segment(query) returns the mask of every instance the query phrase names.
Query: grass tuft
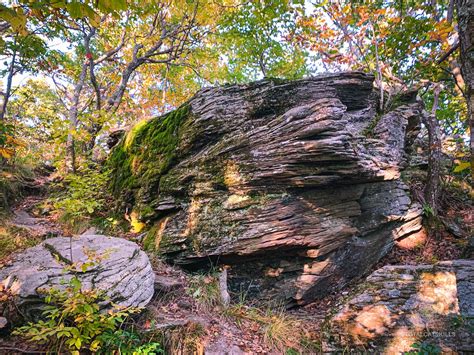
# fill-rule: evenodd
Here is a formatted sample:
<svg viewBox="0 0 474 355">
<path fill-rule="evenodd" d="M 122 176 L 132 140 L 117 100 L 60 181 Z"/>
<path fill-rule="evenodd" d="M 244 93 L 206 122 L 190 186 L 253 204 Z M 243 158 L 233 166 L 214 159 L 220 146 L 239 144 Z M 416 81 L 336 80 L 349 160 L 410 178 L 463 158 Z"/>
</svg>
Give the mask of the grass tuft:
<svg viewBox="0 0 474 355">
<path fill-rule="evenodd" d="M 198 274 L 190 277 L 187 292 L 203 306 L 208 310 L 211 311 L 216 308 L 222 306 L 222 303 L 219 286 L 218 273 L 216 272 L 212 272 L 208 274 Z"/>
<path fill-rule="evenodd" d="M 261 334 L 265 344 L 276 351 L 287 353 L 299 353 L 308 350 L 309 345 L 314 348 L 313 344 L 304 336 L 305 333 L 299 321 L 290 315 L 281 307 L 274 309 L 263 309 L 247 306 L 242 303 L 238 303 L 231 306 L 225 310 L 225 315 L 236 320 L 240 327 L 255 329 Z"/>
</svg>

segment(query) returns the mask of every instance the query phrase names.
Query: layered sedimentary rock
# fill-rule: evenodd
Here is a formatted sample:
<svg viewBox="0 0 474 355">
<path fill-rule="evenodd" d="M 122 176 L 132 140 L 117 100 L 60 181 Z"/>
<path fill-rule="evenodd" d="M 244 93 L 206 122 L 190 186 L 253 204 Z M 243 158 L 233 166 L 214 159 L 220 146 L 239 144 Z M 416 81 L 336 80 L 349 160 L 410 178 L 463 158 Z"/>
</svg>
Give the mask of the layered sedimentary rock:
<svg viewBox="0 0 474 355">
<path fill-rule="evenodd" d="M 28 249 L 17 255 L 14 262 L 10 265 L 0 270 L 0 285 L 4 291 L 13 296 L 16 305 L 23 315 L 33 318 L 38 316 L 43 305 L 44 292 L 50 288 L 63 289 L 69 286 L 68 282 L 74 275 L 80 280 L 82 289 L 92 289 L 104 291 L 107 295 L 107 301 L 104 301 L 104 307 L 111 303 L 122 306 L 143 307 L 150 301 L 154 292 L 154 276 L 148 256 L 134 243 L 120 238 L 116 238 L 99 235 L 84 235 L 71 238 L 61 237 L 51 238 L 34 247 Z"/>
<path fill-rule="evenodd" d="M 209 262 L 228 264 L 231 289 L 293 304 L 303 304 L 346 284 L 351 279 L 367 272 L 391 247 L 394 241 L 421 230 L 420 206 L 410 200 L 408 189 L 400 179 L 400 172 L 405 164 L 409 145 L 418 131 L 421 108 L 412 95 L 399 98 L 397 107 L 383 115 L 376 112 L 377 97 L 373 88 L 373 76 L 352 72 L 292 81 L 266 80 L 246 85 L 236 85 L 203 89 L 177 111 L 139 124 L 131 130 L 113 150 L 108 162 L 114 171 L 113 189 L 122 210 L 151 227 L 145 241 L 146 248 L 155 250 L 171 262 L 190 268 L 198 268 Z"/>
<path fill-rule="evenodd" d="M 413 266 L 407 265 L 385 266 L 369 276 L 359 292 L 350 299 L 328 323 L 325 352 L 339 352 L 343 350 L 367 351 L 371 349 L 377 353 L 398 354 L 414 350 L 413 345 L 419 343 L 421 353 L 474 353 L 474 340 L 472 333 L 474 322 L 474 260 L 456 260 L 443 262 L 433 265 L 421 265 Z"/>
</svg>

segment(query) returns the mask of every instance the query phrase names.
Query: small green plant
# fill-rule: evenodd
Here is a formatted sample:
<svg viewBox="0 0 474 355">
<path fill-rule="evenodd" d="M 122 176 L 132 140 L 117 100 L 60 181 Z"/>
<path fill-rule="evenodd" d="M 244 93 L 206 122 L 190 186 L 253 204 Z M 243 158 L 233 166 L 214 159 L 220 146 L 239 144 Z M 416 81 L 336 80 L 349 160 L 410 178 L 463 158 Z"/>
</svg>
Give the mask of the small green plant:
<svg viewBox="0 0 474 355">
<path fill-rule="evenodd" d="M 429 205 L 428 204 L 424 204 L 423 207 L 423 214 L 428 218 L 430 218 L 434 216 L 434 212 L 433 208 Z"/>
<path fill-rule="evenodd" d="M 466 327 L 471 333 L 474 333 L 474 316 L 458 315 L 454 317 L 453 316 L 452 323 L 455 329 L 456 328 Z"/>
<path fill-rule="evenodd" d="M 106 312 L 100 309 L 100 304 L 108 301 L 103 291 L 93 290 L 83 290 L 81 282 L 77 277 L 73 276 L 64 290 L 53 288 L 44 291 L 46 306 L 43 312 L 43 318 L 35 323 L 31 322 L 24 326 L 17 328 L 13 333 L 35 343 L 47 345 L 49 349 L 59 352 L 66 350 L 78 355 L 81 350 L 97 351 L 110 341 L 110 335 L 121 328 L 126 318 L 140 310 L 136 308 L 121 308 L 116 306 Z"/>
<path fill-rule="evenodd" d="M 164 354 L 164 352 L 162 348 L 161 349 L 161 344 L 156 342 L 152 342 L 140 346 L 134 349 L 131 353 L 133 355 L 147 355 Z M 122 351 L 123 355 L 124 354 L 126 353 Z"/>
<path fill-rule="evenodd" d="M 164 353 L 159 342 L 150 341 L 142 345 L 142 339 L 139 333 L 138 333 L 133 329 L 120 329 L 113 331 L 107 331 L 100 337 L 103 343 L 97 354 L 110 354 L 110 349 L 118 349 L 120 354 L 141 355 L 147 355 L 162 354 Z"/>
</svg>

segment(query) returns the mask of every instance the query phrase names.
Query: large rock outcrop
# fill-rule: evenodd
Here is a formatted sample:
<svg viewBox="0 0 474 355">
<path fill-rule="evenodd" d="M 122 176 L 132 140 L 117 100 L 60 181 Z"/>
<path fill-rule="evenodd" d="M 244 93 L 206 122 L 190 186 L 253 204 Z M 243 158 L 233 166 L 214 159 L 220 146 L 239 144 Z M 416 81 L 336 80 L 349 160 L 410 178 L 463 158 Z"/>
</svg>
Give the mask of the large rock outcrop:
<svg viewBox="0 0 474 355">
<path fill-rule="evenodd" d="M 418 132 L 421 107 L 412 94 L 400 98 L 396 108 L 384 115 L 376 112 L 377 96 L 373 87 L 373 76 L 352 72 L 292 81 L 266 80 L 246 85 L 236 85 L 203 89 L 178 110 L 135 126 L 113 150 L 108 162 L 114 171 L 113 191 L 121 203 L 120 207 L 134 218 L 152 226 L 145 240 L 147 248 L 154 249 L 172 262 L 190 268 L 198 268 L 209 262 L 230 264 L 229 276 L 232 289 L 263 298 L 282 300 L 291 304 L 302 304 L 323 295 L 368 271 L 392 246 L 394 241 L 421 230 L 420 206 L 411 201 L 407 187 L 400 179 L 400 171 L 405 164 L 408 148 Z"/>
<path fill-rule="evenodd" d="M 150 301 L 154 292 L 154 275 L 147 255 L 134 243 L 120 238 L 116 238 L 99 235 L 84 235 L 77 237 L 70 238 L 62 237 L 50 238 L 38 245 L 18 254 L 12 264 L 0 270 L 0 284 L 5 291 L 14 296 L 14 302 L 23 315 L 32 318 L 36 317 L 43 305 L 43 296 L 42 291 L 53 287 L 61 289 L 68 286 L 68 281 L 74 275 L 78 277 L 84 289 L 93 289 L 105 291 L 108 297 L 104 307 L 110 302 L 122 306 L 143 307 Z"/>
<path fill-rule="evenodd" d="M 420 265 L 414 266 L 406 265 L 386 266 L 372 273 L 363 285 L 362 290 L 348 300 L 335 316 L 330 319 L 326 328 L 325 352 L 336 352 L 354 350 L 358 352 L 372 350 L 378 353 L 389 354 L 399 354 L 414 350 L 411 345 L 418 344 L 423 347 L 421 353 L 457 353 L 474 353 L 474 339 L 472 335 L 474 324 L 474 260 L 455 260 L 442 262 L 434 265 Z"/>
</svg>

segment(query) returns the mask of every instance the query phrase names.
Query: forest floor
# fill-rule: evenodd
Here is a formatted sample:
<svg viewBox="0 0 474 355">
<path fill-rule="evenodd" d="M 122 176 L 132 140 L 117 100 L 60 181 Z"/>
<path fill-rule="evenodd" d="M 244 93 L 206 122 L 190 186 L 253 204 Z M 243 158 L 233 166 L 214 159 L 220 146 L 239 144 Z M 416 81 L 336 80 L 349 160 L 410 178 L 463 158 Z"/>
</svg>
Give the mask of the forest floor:
<svg viewBox="0 0 474 355">
<path fill-rule="evenodd" d="M 178 269 L 167 265 L 152 257 L 152 261 L 157 278 L 158 291 L 144 314 L 135 320 L 137 327 L 145 332 L 163 331 L 166 348 L 201 351 L 205 348 L 207 353 L 221 353 L 230 351 L 252 353 L 274 353 L 276 349 L 291 348 L 308 353 L 317 353 L 321 351 L 321 336 L 327 316 L 334 313 L 351 294 L 361 280 L 355 280 L 344 288 L 306 306 L 290 310 L 278 309 L 265 309 L 249 305 L 244 302 L 233 303 L 228 307 L 223 307 L 219 301 L 218 280 L 216 274 L 200 275 L 189 275 Z M 14 206 L 12 215 L 7 218 L 0 228 L 0 242 L 2 249 L 0 256 L 0 268 L 6 265 L 15 259 L 15 253 L 34 245 L 49 237 L 68 234 L 54 214 L 41 215 L 38 206 L 43 205 L 48 198 L 47 189 L 39 188 L 43 192 L 25 197 Z M 430 234 L 422 233 L 417 235 L 418 240 L 411 240 L 396 244 L 390 252 L 374 266 L 373 271 L 385 265 L 404 264 L 423 264 L 456 259 L 462 256 L 470 237 L 460 232 L 456 234 L 446 228 L 441 228 L 438 232 Z M 470 204 L 454 204 L 450 200 L 450 206 L 444 212 L 444 218 L 451 222 L 456 219 L 462 230 L 474 230 L 474 207 Z M 31 353 L 43 351 L 36 344 L 25 344 L 21 339 L 11 338 L 0 338 L 0 354 Z M 136 235 L 128 232 L 125 237 L 136 241 Z M 41 186 L 47 184 L 47 181 L 40 181 Z"/>
</svg>

